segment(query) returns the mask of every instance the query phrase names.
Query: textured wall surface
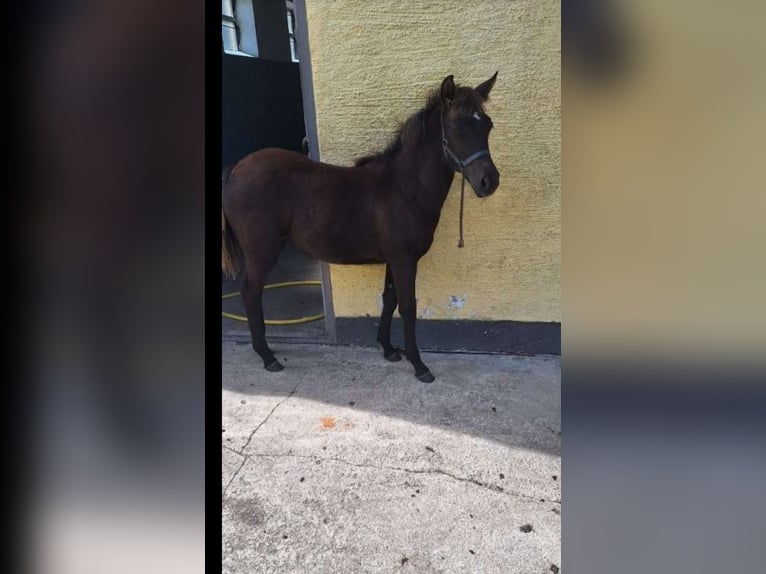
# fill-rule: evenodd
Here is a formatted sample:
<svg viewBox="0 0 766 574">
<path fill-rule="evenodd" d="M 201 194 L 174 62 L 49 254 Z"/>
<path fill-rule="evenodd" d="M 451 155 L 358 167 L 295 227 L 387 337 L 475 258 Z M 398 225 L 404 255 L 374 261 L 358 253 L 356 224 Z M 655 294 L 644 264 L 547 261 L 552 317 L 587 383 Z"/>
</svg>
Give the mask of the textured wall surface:
<svg viewBox="0 0 766 574">
<path fill-rule="evenodd" d="M 481 1 L 445 0 L 376 0 L 306 0 L 321 160 L 346 166 L 366 152 L 382 149 L 392 136 L 400 122 L 423 106 L 428 92 L 438 87 L 445 76 L 453 73 L 458 84 L 475 86 L 499 70 L 498 78 L 486 110 L 496 126 L 490 136 L 490 150 L 501 175 L 501 186 L 491 198 L 478 199 L 467 184 L 465 212 L 465 248 L 457 249 L 460 180 L 457 176 L 445 205 L 432 249 L 421 261 L 417 282 L 418 314 L 422 318 L 536 321 L 560 321 L 560 0 Z M 350 317 L 379 313 L 384 266 L 331 266 L 335 315 Z"/>
</svg>

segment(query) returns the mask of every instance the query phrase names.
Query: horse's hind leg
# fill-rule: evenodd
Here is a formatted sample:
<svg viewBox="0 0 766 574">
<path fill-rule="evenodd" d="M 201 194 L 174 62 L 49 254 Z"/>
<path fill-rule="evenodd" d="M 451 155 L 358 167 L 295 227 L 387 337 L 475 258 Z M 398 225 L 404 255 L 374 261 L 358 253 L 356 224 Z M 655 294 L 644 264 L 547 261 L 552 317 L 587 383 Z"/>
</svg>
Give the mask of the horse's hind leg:
<svg viewBox="0 0 766 574">
<path fill-rule="evenodd" d="M 386 265 L 384 289 L 382 294 L 383 306 L 378 330 L 377 339 L 383 350 L 385 358 L 390 361 L 401 361 L 400 350 L 393 347 L 390 341 L 390 334 L 392 317 L 398 303 L 397 297 L 390 266 Z"/>
<path fill-rule="evenodd" d="M 282 246 L 284 242 L 275 242 L 269 245 L 265 242 L 260 245 L 259 252 L 254 256 L 248 256 L 246 262 L 246 280 L 242 293 L 248 319 L 248 324 L 250 329 L 253 349 L 262 359 L 267 370 L 273 372 L 281 371 L 283 367 L 276 359 L 265 338 L 265 326 L 262 301 L 262 293 L 267 274 L 275 263 Z"/>
</svg>

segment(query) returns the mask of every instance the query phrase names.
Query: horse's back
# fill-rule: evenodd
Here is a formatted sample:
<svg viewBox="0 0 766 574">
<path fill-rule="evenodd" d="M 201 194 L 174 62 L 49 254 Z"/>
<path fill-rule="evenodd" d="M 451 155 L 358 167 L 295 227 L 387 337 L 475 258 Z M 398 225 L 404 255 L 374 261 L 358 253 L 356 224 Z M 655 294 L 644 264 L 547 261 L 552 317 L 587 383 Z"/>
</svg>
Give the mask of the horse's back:
<svg viewBox="0 0 766 574">
<path fill-rule="evenodd" d="M 260 205 L 265 201 L 269 203 L 275 203 L 276 197 L 270 197 L 278 194 L 283 197 L 290 180 L 298 173 L 311 169 L 312 161 L 301 154 L 287 150 L 272 148 L 267 148 L 250 154 L 235 164 L 223 180 L 223 203 L 225 211 L 243 210 L 250 206 L 254 207 Z"/>
<path fill-rule="evenodd" d="M 224 187 L 224 209 L 234 228 L 248 234 L 277 234 L 291 239 L 297 246 L 313 256 L 327 261 L 348 263 L 378 261 L 381 254 L 372 239 L 376 234 L 377 222 L 377 191 L 376 180 L 366 169 L 338 166 L 316 162 L 299 153 L 278 149 L 264 149 L 243 158 L 232 170 Z"/>
<path fill-rule="evenodd" d="M 300 153 L 277 148 L 267 148 L 250 154 L 238 162 L 232 169 L 224 188 L 224 194 L 238 195 L 243 194 L 249 195 L 278 194 L 281 199 L 295 203 L 330 200 L 331 195 L 356 194 L 361 187 L 367 187 L 367 179 L 358 169 L 317 162 Z"/>
<path fill-rule="evenodd" d="M 305 156 L 297 152 L 276 148 L 266 148 L 250 154 L 239 161 L 232 169 L 230 176 L 241 181 L 257 183 L 264 180 L 266 182 L 271 178 L 292 174 L 298 171 L 311 170 L 317 163 Z"/>
</svg>

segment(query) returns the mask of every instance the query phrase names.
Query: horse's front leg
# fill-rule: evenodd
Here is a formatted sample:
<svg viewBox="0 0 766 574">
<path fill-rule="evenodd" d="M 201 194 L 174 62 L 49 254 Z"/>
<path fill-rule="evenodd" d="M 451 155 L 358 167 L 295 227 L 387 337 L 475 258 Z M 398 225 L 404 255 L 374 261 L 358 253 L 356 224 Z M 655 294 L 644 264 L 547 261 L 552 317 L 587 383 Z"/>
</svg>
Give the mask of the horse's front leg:
<svg viewBox="0 0 766 574">
<path fill-rule="evenodd" d="M 422 362 L 416 342 L 415 328 L 416 316 L 416 299 L 415 284 L 417 269 L 417 260 L 407 260 L 392 263 L 391 267 L 398 300 L 399 311 L 403 322 L 405 346 L 405 355 L 415 368 L 415 375 L 420 381 L 429 383 L 434 381 L 434 377 L 426 366 Z"/>
<path fill-rule="evenodd" d="M 390 336 L 392 317 L 398 303 L 398 300 L 394 284 L 390 265 L 386 265 L 385 281 L 382 296 L 383 306 L 377 335 L 377 339 L 384 353 L 384 358 L 390 361 L 401 361 L 400 350 L 395 348 L 391 345 Z"/>
</svg>

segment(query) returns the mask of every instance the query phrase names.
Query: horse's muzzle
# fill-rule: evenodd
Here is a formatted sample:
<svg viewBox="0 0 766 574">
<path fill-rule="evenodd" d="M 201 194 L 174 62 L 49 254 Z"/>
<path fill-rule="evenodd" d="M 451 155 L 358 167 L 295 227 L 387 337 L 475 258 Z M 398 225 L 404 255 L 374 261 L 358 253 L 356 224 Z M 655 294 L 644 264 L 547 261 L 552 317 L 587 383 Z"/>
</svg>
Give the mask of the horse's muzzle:
<svg viewBox="0 0 766 574">
<path fill-rule="evenodd" d="M 493 164 L 489 164 L 478 172 L 473 178 L 468 178 L 475 192 L 478 197 L 487 197 L 493 194 L 499 185 L 499 173 Z"/>
</svg>

